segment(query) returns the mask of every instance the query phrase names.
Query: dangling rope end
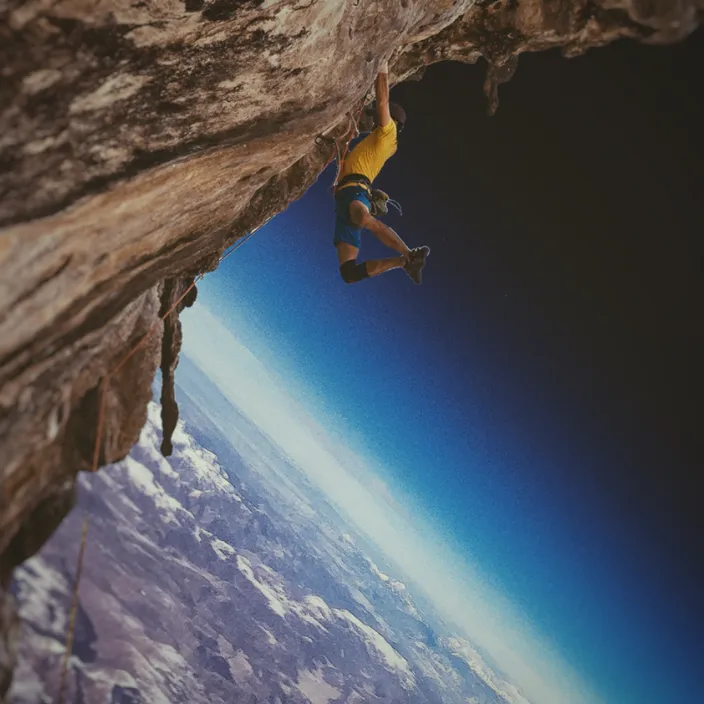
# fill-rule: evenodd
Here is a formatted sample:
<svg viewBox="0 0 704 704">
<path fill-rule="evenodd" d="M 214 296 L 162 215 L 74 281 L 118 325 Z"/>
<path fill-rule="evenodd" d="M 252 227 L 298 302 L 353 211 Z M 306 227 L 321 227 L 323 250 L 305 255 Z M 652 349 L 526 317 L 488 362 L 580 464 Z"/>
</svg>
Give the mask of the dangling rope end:
<svg viewBox="0 0 704 704">
<path fill-rule="evenodd" d="M 398 210 L 399 214 L 399 215 L 403 215 L 401 204 L 397 201 L 389 198 L 386 203 L 393 206 Z"/>
</svg>

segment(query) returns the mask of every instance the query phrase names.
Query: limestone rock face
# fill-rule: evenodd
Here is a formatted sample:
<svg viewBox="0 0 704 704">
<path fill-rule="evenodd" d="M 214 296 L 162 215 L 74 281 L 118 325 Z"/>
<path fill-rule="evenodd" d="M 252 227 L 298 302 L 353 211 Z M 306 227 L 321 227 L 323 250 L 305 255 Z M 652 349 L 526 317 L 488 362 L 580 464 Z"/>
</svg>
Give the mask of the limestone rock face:
<svg viewBox="0 0 704 704">
<path fill-rule="evenodd" d="M 9 683 L 15 623 L 5 593 L 13 567 L 35 551 L 71 506 L 75 473 L 91 467 L 100 405 L 104 408 L 98 464 L 122 458 L 136 439 L 145 417 L 153 376 L 160 363 L 166 380 L 172 377 L 181 340 L 176 310 L 160 319 L 197 274 L 213 269 L 225 248 L 300 197 L 332 157 L 334 148 L 314 141 L 321 132 L 342 139 L 363 103 L 382 59 L 390 59 L 392 83 L 418 76 L 425 66 L 443 60 L 488 61 L 486 91 L 495 110 L 498 85 L 512 76 L 519 53 L 561 46 L 569 56 L 625 36 L 657 44 L 680 40 L 695 28 L 702 15 L 704 0 L 317 0 L 55 0 L 0 0 L 0 259 L 0 700 Z M 153 332 L 140 349 L 114 372 L 137 341 L 148 331 Z M 177 410 L 166 386 L 167 428 Z"/>
</svg>

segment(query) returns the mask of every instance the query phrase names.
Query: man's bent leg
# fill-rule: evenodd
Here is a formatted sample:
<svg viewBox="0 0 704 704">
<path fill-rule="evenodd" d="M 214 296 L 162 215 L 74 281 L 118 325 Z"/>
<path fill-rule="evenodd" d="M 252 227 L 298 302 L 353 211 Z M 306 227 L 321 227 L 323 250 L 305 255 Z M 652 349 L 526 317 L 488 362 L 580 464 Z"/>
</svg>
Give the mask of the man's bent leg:
<svg viewBox="0 0 704 704">
<path fill-rule="evenodd" d="M 357 259 L 359 252 L 359 248 L 347 242 L 342 241 L 337 244 L 337 250 L 339 265 L 342 266 L 347 261 Z"/>
<path fill-rule="evenodd" d="M 340 242 L 337 247 L 338 257 L 340 264 L 340 273 L 343 279 L 347 283 L 355 283 L 367 278 L 373 277 L 396 268 L 402 268 L 407 260 L 403 257 L 398 257 L 376 260 L 371 260 L 357 264 L 356 258 L 359 252 L 358 248 L 344 242 Z"/>
<path fill-rule="evenodd" d="M 365 262 L 359 264 L 354 260 L 349 260 L 340 265 L 340 274 L 344 282 L 350 284 L 359 282 L 369 277 Z"/>
<path fill-rule="evenodd" d="M 365 279 L 373 277 L 394 269 L 403 267 L 406 260 L 402 257 L 395 257 L 386 259 L 370 260 L 359 263 L 354 260 L 349 260 L 343 263 L 340 267 L 340 273 L 344 281 L 349 284 L 356 283 Z"/>
<path fill-rule="evenodd" d="M 357 226 L 368 230 L 373 234 L 386 246 L 396 251 L 404 257 L 410 256 L 410 250 L 397 233 L 385 224 L 371 215 L 365 204 L 360 201 L 355 200 L 350 203 L 349 210 L 350 220 Z"/>
<path fill-rule="evenodd" d="M 392 258 L 370 260 L 366 261 L 367 274 L 370 278 L 394 269 L 403 267 L 406 261 L 405 257 L 396 257 Z"/>
</svg>

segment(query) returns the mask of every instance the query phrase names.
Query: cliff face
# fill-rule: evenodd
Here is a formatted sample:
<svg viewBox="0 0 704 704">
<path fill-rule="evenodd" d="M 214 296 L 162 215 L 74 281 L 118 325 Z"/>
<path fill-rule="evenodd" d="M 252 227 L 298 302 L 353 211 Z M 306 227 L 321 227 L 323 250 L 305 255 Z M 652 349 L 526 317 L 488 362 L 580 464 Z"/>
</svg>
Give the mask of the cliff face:
<svg viewBox="0 0 704 704">
<path fill-rule="evenodd" d="M 148 3 L 123 0 L 3 0 L 0 9 L 0 393 L 0 700 L 9 684 L 15 637 L 13 612 L 5 592 L 13 567 L 36 551 L 70 508 L 76 472 L 91 467 L 101 382 L 148 329 L 157 331 L 111 378 L 106 388 L 100 464 L 124 457 L 144 424 L 153 375 L 160 363 L 167 383 L 173 373 L 181 340 L 177 310 L 160 320 L 197 274 L 213 269 L 225 248 L 300 197 L 315 180 L 334 150 L 313 140 L 321 133 L 344 138 L 351 114 L 360 108 L 382 59 L 390 58 L 392 83 L 418 76 L 425 66 L 443 60 L 475 61 L 482 56 L 489 63 L 486 91 L 495 109 L 498 85 L 512 76 L 520 52 L 562 47 L 568 56 L 624 36 L 659 44 L 679 40 L 693 30 L 704 9 L 704 0 L 373 0 L 156 0 Z M 173 425 L 177 411 L 166 383 L 164 403 Z M 193 291 L 178 307 L 192 303 Z"/>
</svg>

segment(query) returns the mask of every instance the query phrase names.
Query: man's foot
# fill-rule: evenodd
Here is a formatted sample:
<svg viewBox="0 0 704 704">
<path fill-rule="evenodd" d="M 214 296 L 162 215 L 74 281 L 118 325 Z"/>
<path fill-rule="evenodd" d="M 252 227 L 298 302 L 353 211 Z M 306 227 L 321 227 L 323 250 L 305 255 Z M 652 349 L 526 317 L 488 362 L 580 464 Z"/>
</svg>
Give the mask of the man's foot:
<svg viewBox="0 0 704 704">
<path fill-rule="evenodd" d="M 430 252 L 430 248 L 426 246 L 422 246 L 422 247 L 411 249 L 403 268 L 415 284 L 421 284 L 422 280 L 421 272 L 426 262 L 427 257 Z"/>
</svg>

